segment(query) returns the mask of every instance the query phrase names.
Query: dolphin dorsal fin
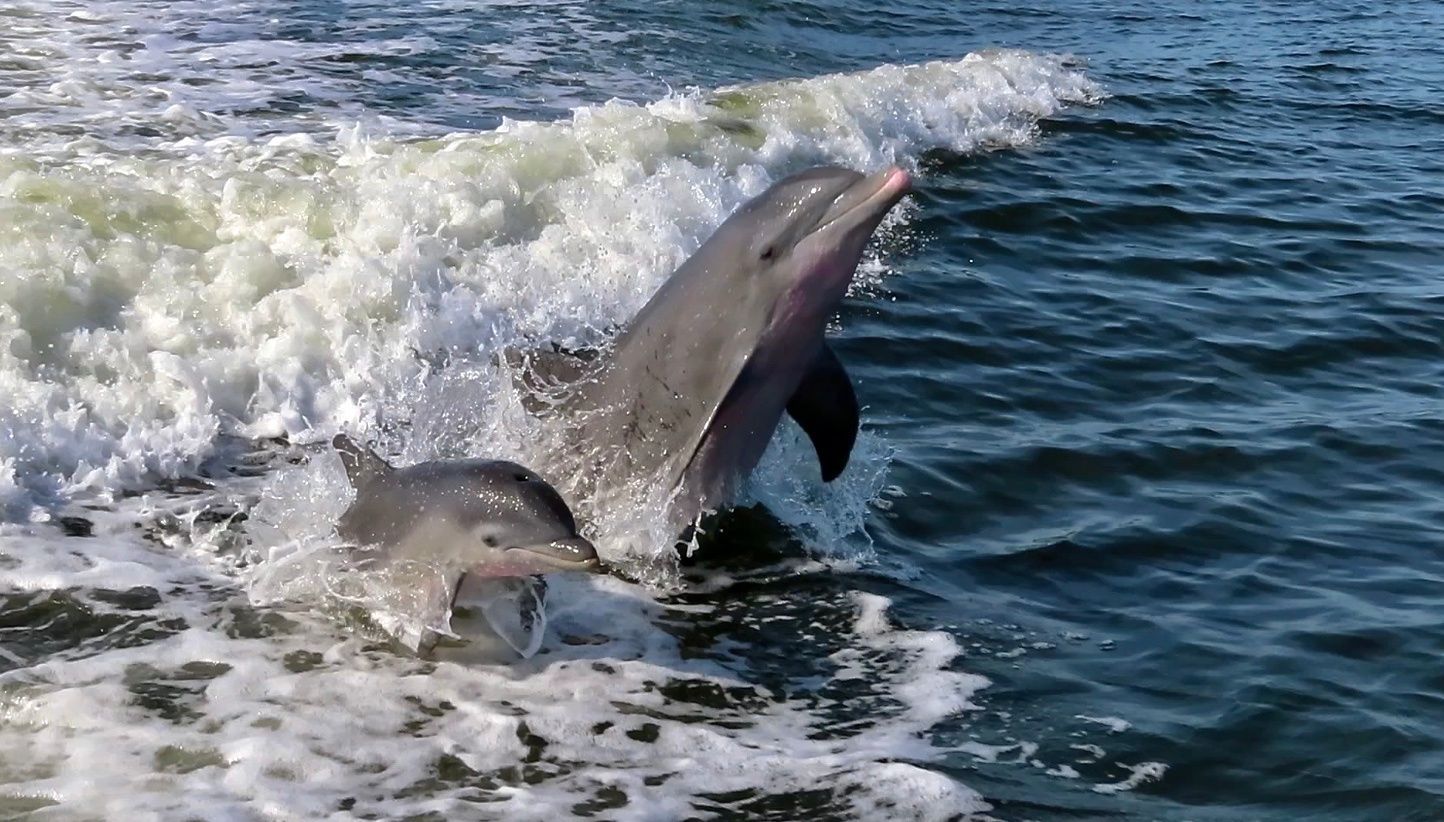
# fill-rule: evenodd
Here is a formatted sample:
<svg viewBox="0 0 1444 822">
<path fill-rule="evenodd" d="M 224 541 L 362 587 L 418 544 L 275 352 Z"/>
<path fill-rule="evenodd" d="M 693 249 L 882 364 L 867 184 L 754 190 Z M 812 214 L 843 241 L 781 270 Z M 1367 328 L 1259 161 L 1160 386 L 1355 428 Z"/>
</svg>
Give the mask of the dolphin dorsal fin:
<svg viewBox="0 0 1444 822">
<path fill-rule="evenodd" d="M 377 477 L 390 473 L 393 470 L 390 465 L 368 448 L 361 446 L 345 434 L 337 434 L 331 443 L 341 459 L 351 486 L 357 490 Z"/>
<path fill-rule="evenodd" d="M 802 428 L 814 445 L 824 481 L 830 482 L 842 473 L 847 464 L 858 433 L 860 415 L 857 400 L 850 378 L 834 352 L 824 343 L 787 406 L 787 412 Z"/>
<path fill-rule="evenodd" d="M 596 370 L 598 352 L 593 349 L 568 350 L 553 342 L 547 347 L 525 350 L 509 347 L 503 351 L 503 356 L 510 367 L 531 377 L 538 378 L 556 384 L 566 384 L 576 382 Z"/>
<path fill-rule="evenodd" d="M 520 390 L 523 405 L 528 411 L 537 414 L 545 412 L 551 405 L 540 396 L 554 393 L 560 387 L 573 385 L 596 373 L 599 366 L 597 359 L 599 352 L 594 349 L 570 350 L 553 343 L 546 347 L 526 350 L 510 347 L 503 350 L 502 359 L 512 371 L 514 386 Z"/>
</svg>

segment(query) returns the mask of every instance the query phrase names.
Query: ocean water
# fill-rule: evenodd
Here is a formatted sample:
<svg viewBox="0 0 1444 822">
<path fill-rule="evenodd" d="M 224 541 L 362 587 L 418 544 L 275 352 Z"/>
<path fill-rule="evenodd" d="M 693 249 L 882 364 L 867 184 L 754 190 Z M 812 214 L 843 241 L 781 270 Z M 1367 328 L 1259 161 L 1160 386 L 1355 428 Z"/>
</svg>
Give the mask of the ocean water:
<svg viewBox="0 0 1444 822">
<path fill-rule="evenodd" d="M 0 815 L 53 819 L 559 819 L 1444 819 L 1444 619 L 1436 606 L 1444 576 L 1444 283 L 1443 5 L 1090 0 L 1049 4 L 675 3 L 0 2 Z M 801 433 L 785 424 L 734 512 L 709 523 L 692 560 L 675 566 L 653 509 L 606 512 L 609 536 L 650 534 L 652 578 L 555 578 L 544 646 L 529 660 L 497 661 L 481 638 L 420 661 L 390 646 L 370 616 L 386 606 L 384 584 L 338 572 L 330 524 L 346 503 L 345 483 L 323 444 L 339 429 L 376 441 L 398 463 L 458 454 L 524 458 L 538 447 L 494 355 L 518 340 L 594 344 L 627 318 L 732 209 L 782 175 L 821 161 L 871 169 L 895 161 L 916 172 L 916 191 L 881 230 L 831 336 L 865 407 L 860 448 L 842 481 L 823 486 Z"/>
</svg>

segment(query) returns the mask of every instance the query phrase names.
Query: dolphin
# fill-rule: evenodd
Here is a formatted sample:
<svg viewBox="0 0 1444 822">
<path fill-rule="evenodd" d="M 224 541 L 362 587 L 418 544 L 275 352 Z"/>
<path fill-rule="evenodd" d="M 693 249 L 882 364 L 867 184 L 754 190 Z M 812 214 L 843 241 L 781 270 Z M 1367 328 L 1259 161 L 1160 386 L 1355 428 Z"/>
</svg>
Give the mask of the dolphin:
<svg viewBox="0 0 1444 822">
<path fill-rule="evenodd" d="M 432 461 L 395 469 L 376 454 L 341 433 L 332 440 L 357 497 L 336 523 L 337 535 L 361 548 L 371 567 L 413 573 L 422 602 L 421 623 L 428 627 L 415 636 L 401 637 L 421 653 L 435 643 L 435 633 L 449 631 L 450 612 L 465 576 L 492 578 L 524 577 L 562 571 L 596 572 L 601 568 L 593 543 L 579 536 L 574 516 L 560 494 L 536 473 L 513 462 L 478 459 Z M 540 611 L 544 586 L 528 584 L 532 607 Z M 510 579 L 502 589 L 518 587 Z"/>
<path fill-rule="evenodd" d="M 870 237 L 889 210 L 911 189 L 910 176 L 894 166 L 868 176 L 842 167 L 817 167 L 788 176 L 736 210 L 668 279 L 612 341 L 589 356 L 559 349 L 505 352 L 505 360 L 522 387 L 526 406 L 546 419 L 562 421 L 562 439 L 551 450 L 550 474 L 567 484 L 569 498 L 583 500 L 594 513 L 636 497 L 637 482 L 663 494 L 670 508 L 669 526 L 676 535 L 703 514 L 729 502 L 738 484 L 756 467 L 784 412 L 798 423 L 815 448 L 823 481 L 835 480 L 847 466 L 859 427 L 859 408 L 850 377 L 824 338 L 825 327 L 844 297 Z"/>
</svg>

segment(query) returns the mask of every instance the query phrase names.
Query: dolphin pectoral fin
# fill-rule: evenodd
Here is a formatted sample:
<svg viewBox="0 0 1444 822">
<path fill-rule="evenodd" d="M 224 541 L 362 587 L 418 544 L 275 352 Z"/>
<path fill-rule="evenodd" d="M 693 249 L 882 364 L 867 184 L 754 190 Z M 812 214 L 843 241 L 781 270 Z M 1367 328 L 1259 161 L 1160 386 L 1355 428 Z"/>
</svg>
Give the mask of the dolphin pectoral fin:
<svg viewBox="0 0 1444 822">
<path fill-rule="evenodd" d="M 474 586 L 475 598 L 479 600 L 482 614 L 489 625 L 506 643 L 524 658 L 531 658 L 539 649 L 543 640 L 547 623 L 545 608 L 547 585 L 541 576 L 487 579 Z"/>
<path fill-rule="evenodd" d="M 417 581 L 419 601 L 413 606 L 404 608 L 403 612 L 385 611 L 372 615 L 378 625 L 393 637 L 400 646 L 420 657 L 428 657 L 442 636 L 455 636 L 451 626 L 452 611 L 464 574 L 449 573 L 440 575 L 428 575 Z"/>
<path fill-rule="evenodd" d="M 331 443 L 341 458 L 351 487 L 358 489 L 376 477 L 393 471 L 390 465 L 368 448 L 362 446 L 345 434 L 337 434 Z"/>
<path fill-rule="evenodd" d="M 818 456 L 823 480 L 831 483 L 847 466 L 859 430 L 859 408 L 851 380 L 833 350 L 825 343 L 787 404 L 787 411 L 809 437 Z"/>
</svg>

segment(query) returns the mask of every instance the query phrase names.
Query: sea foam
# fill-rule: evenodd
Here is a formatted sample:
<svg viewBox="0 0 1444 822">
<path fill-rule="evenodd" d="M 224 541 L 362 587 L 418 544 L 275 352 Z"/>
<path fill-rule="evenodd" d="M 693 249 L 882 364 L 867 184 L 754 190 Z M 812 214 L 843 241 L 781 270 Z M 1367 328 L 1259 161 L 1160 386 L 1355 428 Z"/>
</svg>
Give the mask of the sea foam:
<svg viewBox="0 0 1444 822">
<path fill-rule="evenodd" d="M 469 405 L 500 403 L 501 381 L 486 366 L 502 345 L 527 338 L 586 344 L 627 318 L 732 209 L 787 171 L 819 161 L 870 169 L 890 161 L 909 165 L 926 148 L 966 151 L 1030 141 L 1039 117 L 1098 95 L 1097 87 L 1062 58 L 1007 51 L 914 66 L 885 66 L 868 72 L 672 96 L 645 106 L 620 101 L 579 109 L 565 122 L 508 122 L 496 131 L 403 141 L 350 128 L 329 139 L 304 133 L 258 141 L 235 138 L 171 143 L 167 152 L 76 157 L 60 166 L 0 156 L 0 394 L 12 399 L 0 412 L 0 498 L 11 520 L 32 518 L 68 501 L 101 499 L 198 472 L 224 436 L 317 441 L 342 428 L 366 435 L 428 413 L 443 429 L 446 423 L 417 392 L 451 388 L 437 372 L 465 369 Z M 444 431 L 443 447 L 518 456 L 520 433 Z M 403 439 L 392 444 L 414 459 L 436 455 L 434 439 Z"/>
</svg>

